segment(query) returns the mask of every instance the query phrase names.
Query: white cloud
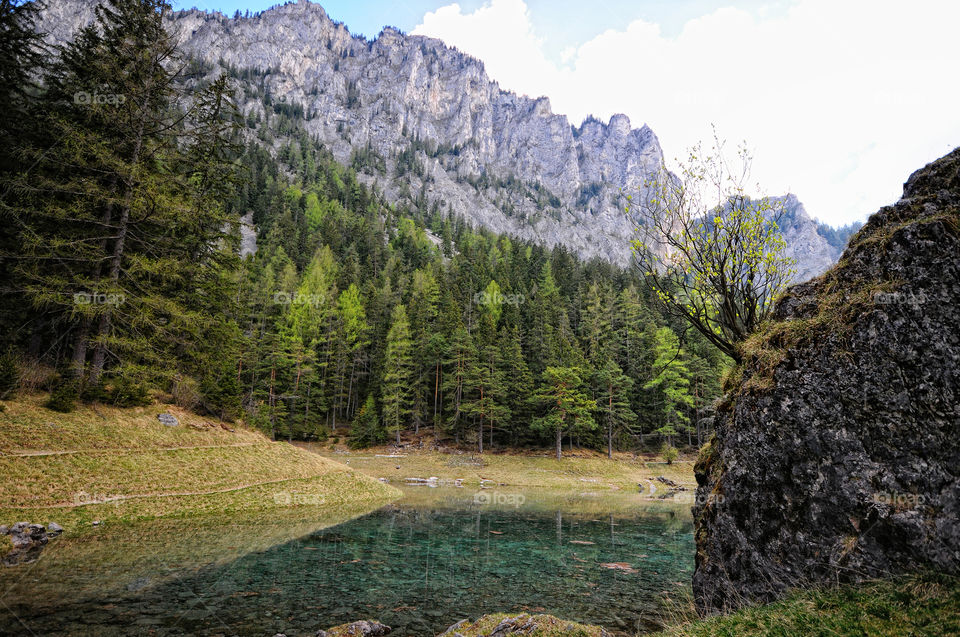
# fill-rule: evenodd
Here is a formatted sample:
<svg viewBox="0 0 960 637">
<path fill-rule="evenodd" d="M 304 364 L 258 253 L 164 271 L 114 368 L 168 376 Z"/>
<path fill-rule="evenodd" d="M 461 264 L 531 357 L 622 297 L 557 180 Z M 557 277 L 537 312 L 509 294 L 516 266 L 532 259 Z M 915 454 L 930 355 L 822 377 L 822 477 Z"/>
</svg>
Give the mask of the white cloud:
<svg viewBox="0 0 960 637">
<path fill-rule="evenodd" d="M 659 26 L 640 20 L 613 28 L 565 53 L 560 65 L 548 58 L 523 0 L 494 0 L 477 11 L 465 14 L 456 3 L 426 14 L 414 33 L 437 37 L 484 61 L 488 74 L 504 88 L 533 96 L 548 95 L 555 111 L 567 114 L 575 124 L 591 113 L 603 118 L 624 111 L 636 126 L 645 121 L 657 134 L 668 157 L 680 157 L 697 140 L 709 138 L 711 123 L 730 141 L 746 140 L 755 152 L 754 175 L 768 193 L 795 192 L 813 215 L 837 225 L 862 217 L 895 200 L 908 173 L 960 144 L 960 82 L 956 82 L 959 56 L 954 33 L 960 22 L 960 2 L 917 0 L 906 3 L 875 1 L 796 0 L 785 12 L 752 12 L 726 7 L 689 21 L 675 38 L 662 36 Z"/>
</svg>

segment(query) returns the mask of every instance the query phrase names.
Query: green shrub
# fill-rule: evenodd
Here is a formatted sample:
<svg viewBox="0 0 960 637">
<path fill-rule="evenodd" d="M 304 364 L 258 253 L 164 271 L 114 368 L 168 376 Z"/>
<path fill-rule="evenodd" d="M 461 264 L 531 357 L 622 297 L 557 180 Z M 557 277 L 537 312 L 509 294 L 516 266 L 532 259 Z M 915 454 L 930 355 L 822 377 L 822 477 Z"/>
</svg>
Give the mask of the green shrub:
<svg viewBox="0 0 960 637">
<path fill-rule="evenodd" d="M 660 450 L 660 454 L 668 465 L 672 464 L 672 462 L 676 460 L 679 455 L 679 450 L 675 447 L 664 443 Z"/>
<path fill-rule="evenodd" d="M 55 387 L 45 405 L 46 408 L 63 413 L 67 413 L 73 411 L 79 398 L 79 385 L 75 379 L 67 379 L 62 381 L 59 385 Z"/>
<path fill-rule="evenodd" d="M 6 399 L 12 396 L 18 387 L 20 379 L 20 374 L 17 362 L 11 352 L 0 355 L 0 399 Z"/>
<path fill-rule="evenodd" d="M 110 401 L 110 393 L 102 379 L 97 382 L 98 383 L 85 385 L 80 392 L 80 399 L 85 402 L 100 402 L 102 403 Z"/>
<path fill-rule="evenodd" d="M 115 380 L 110 389 L 109 396 L 110 402 L 119 407 L 148 406 L 151 402 L 146 385 L 135 381 L 125 376 L 121 376 Z"/>
</svg>

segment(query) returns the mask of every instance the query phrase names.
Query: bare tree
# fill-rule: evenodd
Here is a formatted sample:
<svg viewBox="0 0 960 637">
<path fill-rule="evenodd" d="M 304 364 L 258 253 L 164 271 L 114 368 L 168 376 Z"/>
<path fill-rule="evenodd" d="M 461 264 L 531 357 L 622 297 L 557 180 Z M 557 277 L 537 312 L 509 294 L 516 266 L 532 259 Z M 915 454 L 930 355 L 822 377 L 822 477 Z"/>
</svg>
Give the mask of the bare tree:
<svg viewBox="0 0 960 637">
<path fill-rule="evenodd" d="M 783 214 L 782 201 L 775 199 L 750 197 L 746 193 L 752 158 L 744 145 L 739 148 L 736 162 L 729 162 L 723 156 L 723 144 L 715 134 L 713 146 L 705 151 L 701 143 L 693 147 L 677 175 L 671 173 L 663 162 L 653 178 L 647 181 L 637 202 L 630 195 L 627 210 L 634 224 L 633 250 L 647 282 L 670 314 L 684 319 L 718 348 L 737 362 L 743 359 L 738 345 L 769 315 L 774 299 L 792 279 L 794 260 L 784 256 L 785 244 L 778 225 Z"/>
</svg>

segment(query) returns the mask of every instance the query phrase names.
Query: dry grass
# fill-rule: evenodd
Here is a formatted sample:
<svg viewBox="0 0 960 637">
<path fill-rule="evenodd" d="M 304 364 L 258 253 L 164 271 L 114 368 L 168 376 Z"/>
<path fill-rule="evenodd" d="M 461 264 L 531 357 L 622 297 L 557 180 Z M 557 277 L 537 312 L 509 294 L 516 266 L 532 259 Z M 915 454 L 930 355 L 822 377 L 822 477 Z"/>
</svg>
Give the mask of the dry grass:
<svg viewBox="0 0 960 637">
<path fill-rule="evenodd" d="M 144 408 L 83 407 L 70 414 L 58 414 L 42 407 L 45 396 L 34 395 L 7 403 L 7 410 L 0 414 L 0 437 L 5 454 L 0 457 L 0 524 L 18 521 L 56 521 L 69 530 L 87 526 L 94 520 L 121 521 L 168 516 L 209 515 L 228 511 L 246 513 L 302 506 L 321 508 L 357 502 L 385 502 L 400 496 L 399 491 L 336 462 L 288 444 L 271 442 L 259 433 L 235 424 L 228 430 L 175 407 L 157 404 Z M 168 410 L 179 417 L 182 425 L 168 428 L 156 420 L 156 414 Z"/>
<path fill-rule="evenodd" d="M 122 408 L 82 405 L 73 412 L 65 414 L 54 412 L 43 407 L 47 394 L 35 393 L 5 402 L 6 410 L 0 413 L 0 455 L 44 451 L 62 451 L 67 450 L 171 448 L 189 446 L 220 445 L 264 442 L 265 438 L 257 432 L 232 424 L 228 425 L 234 432 L 222 428 L 218 422 L 183 410 L 174 405 L 156 404 L 146 407 Z M 168 427 L 157 421 L 157 414 L 166 412 L 173 413 L 180 421 L 180 426 Z"/>
<path fill-rule="evenodd" d="M 377 478 L 386 478 L 393 482 L 402 482 L 409 477 L 427 478 L 433 476 L 445 480 L 461 479 L 465 485 L 479 485 L 483 481 L 512 486 L 579 490 L 636 490 L 638 484 L 663 476 L 689 488 L 695 487 L 692 460 L 675 461 L 672 465 L 650 459 L 634 458 L 626 454 L 620 454 L 612 460 L 603 455 L 587 451 L 577 451 L 575 457 L 565 457 L 559 460 L 547 455 L 441 453 L 432 451 L 412 451 L 395 457 L 385 448 L 349 452 L 341 449 L 334 451 L 323 445 L 307 443 L 300 445 Z"/>
</svg>

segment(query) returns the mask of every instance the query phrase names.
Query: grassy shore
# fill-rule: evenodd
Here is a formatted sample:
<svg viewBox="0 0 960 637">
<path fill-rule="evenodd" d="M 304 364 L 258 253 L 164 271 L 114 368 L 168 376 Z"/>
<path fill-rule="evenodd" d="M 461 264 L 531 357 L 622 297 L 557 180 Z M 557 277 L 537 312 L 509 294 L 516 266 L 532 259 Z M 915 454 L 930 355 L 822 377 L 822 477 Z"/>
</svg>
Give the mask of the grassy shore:
<svg viewBox="0 0 960 637">
<path fill-rule="evenodd" d="M 778 602 L 749 607 L 728 615 L 699 620 L 683 621 L 651 637 L 804 636 L 829 636 L 846 635 L 886 637 L 960 635 L 960 579 L 934 574 L 904 576 L 852 586 L 798 591 Z"/>
<path fill-rule="evenodd" d="M 461 480 L 466 486 L 499 485 L 575 490 L 625 490 L 636 491 L 640 484 L 647 490 L 652 481 L 659 495 L 668 489 L 655 478 L 662 476 L 689 489 L 696 487 L 692 460 L 683 459 L 667 464 L 654 455 L 615 454 L 613 460 L 602 454 L 588 450 L 579 450 L 558 460 L 546 451 L 477 454 L 451 450 L 445 452 L 413 449 L 398 453 L 387 447 L 351 451 L 342 446 L 334 447 L 312 443 L 301 443 L 302 447 L 345 464 L 375 478 L 382 478 L 394 483 L 402 483 L 408 478 L 437 478 L 441 481 Z"/>
<path fill-rule="evenodd" d="M 42 406 L 46 396 L 37 394 L 6 402 L 0 420 L 0 524 L 24 520 L 45 523 L 53 520 L 68 529 L 88 527 L 94 521 L 129 521 L 170 516 L 177 517 L 220 514 L 249 515 L 313 507 L 319 509 L 363 503 L 385 502 L 400 496 L 399 491 L 349 467 L 283 442 L 272 442 L 259 433 L 236 424 L 226 426 L 168 405 L 156 404 L 147 407 L 123 409 L 101 406 L 82 406 L 70 414 L 53 413 Z M 170 428 L 157 420 L 158 413 L 173 413 L 181 423 Z"/>
<path fill-rule="evenodd" d="M 960 635 L 960 579 L 935 573 L 904 576 L 852 586 L 797 591 L 779 602 L 748 607 L 731 614 L 702 619 L 696 618 L 692 607 L 675 609 L 675 615 L 665 617 L 670 627 L 647 637 L 899 637 Z M 520 618 L 522 624 L 533 626 L 527 634 L 542 637 L 558 635 L 602 635 L 601 627 L 576 624 L 547 615 Z M 483 637 L 511 615 L 490 614 L 463 625 L 456 631 L 466 637 Z"/>
</svg>

